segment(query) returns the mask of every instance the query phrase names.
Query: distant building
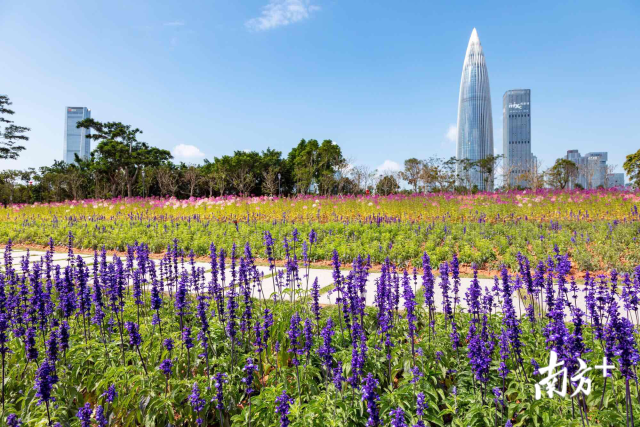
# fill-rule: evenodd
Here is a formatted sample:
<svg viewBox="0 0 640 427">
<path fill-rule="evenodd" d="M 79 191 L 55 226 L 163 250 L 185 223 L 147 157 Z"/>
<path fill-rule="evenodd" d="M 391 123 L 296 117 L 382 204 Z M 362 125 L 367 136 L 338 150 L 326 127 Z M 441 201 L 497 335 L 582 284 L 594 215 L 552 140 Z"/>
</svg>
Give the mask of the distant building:
<svg viewBox="0 0 640 427">
<path fill-rule="evenodd" d="M 624 177 L 624 173 L 613 173 L 607 175 L 607 188 L 621 188 L 625 186 Z"/>
<path fill-rule="evenodd" d="M 494 154 L 493 130 L 490 90 L 488 72 L 482 47 L 475 27 L 471 35 L 466 52 L 462 72 L 459 96 L 457 130 L 457 158 L 475 161 L 483 159 Z M 477 186 L 479 190 L 490 191 L 493 187 L 493 176 L 489 177 L 475 169 L 469 172 L 468 184 Z M 459 166 L 458 175 L 462 172 Z"/>
<path fill-rule="evenodd" d="M 591 152 L 581 156 L 578 150 L 568 150 L 566 158 L 576 164 L 578 170 L 576 178 L 569 183 L 569 188 L 573 189 L 579 186 L 585 189 L 592 189 L 600 187 L 609 188 L 613 187 L 624 186 L 624 174 L 620 173 L 611 173 L 608 163 L 608 152 Z"/>
<path fill-rule="evenodd" d="M 63 160 L 67 163 L 75 163 L 75 154 L 84 159 L 88 158 L 91 150 L 90 145 L 90 139 L 86 137 L 91 133 L 88 129 L 78 129 L 76 126 L 79 121 L 91 117 L 91 110 L 85 107 L 66 107 L 65 116 L 65 131 L 63 153 Z"/>
<path fill-rule="evenodd" d="M 527 173 L 531 171 L 536 160 L 532 153 L 531 146 L 531 89 L 508 90 L 503 97 L 503 168 L 505 172 L 505 183 L 512 187 L 520 186 L 525 187 L 529 185 L 525 178 Z"/>
</svg>

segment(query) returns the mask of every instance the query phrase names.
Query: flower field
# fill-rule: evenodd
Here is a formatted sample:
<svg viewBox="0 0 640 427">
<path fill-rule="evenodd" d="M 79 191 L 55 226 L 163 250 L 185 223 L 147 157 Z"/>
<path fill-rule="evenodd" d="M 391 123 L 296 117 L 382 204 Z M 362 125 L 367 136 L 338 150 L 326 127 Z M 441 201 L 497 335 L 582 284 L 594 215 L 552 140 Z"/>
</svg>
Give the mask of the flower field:
<svg viewBox="0 0 640 427">
<path fill-rule="evenodd" d="M 369 254 L 377 268 L 387 258 L 399 265 L 419 266 L 423 252 L 429 253 L 435 266 L 456 254 L 467 269 L 474 263 L 482 270 L 498 270 L 504 264 L 513 269 L 517 267 L 517 254 L 521 253 L 533 260 L 545 260 L 558 247 L 561 252 L 570 254 L 576 270 L 605 272 L 612 268 L 628 272 L 640 263 L 640 226 L 638 208 L 640 193 L 601 190 L 568 192 L 541 190 L 537 192 L 518 192 L 469 195 L 369 196 L 274 198 L 221 198 L 184 200 L 154 199 L 87 200 L 74 202 L 12 206 L 1 210 L 0 241 L 45 246 L 51 236 L 56 245 L 63 246 L 69 232 L 74 232 L 76 248 L 95 250 L 102 247 L 122 251 L 135 241 L 145 242 L 152 253 L 163 253 L 176 237 L 187 250 L 193 250 L 197 256 L 207 256 L 212 241 L 229 251 L 233 244 L 241 246 L 248 242 L 260 258 L 265 257 L 263 235 L 266 230 L 279 242 L 296 231 L 306 236 L 313 228 L 319 240 L 310 256 L 311 261 L 330 261 L 334 249 L 347 260 L 361 254 Z M 283 248 L 277 247 L 272 255 L 279 260 L 286 259 Z"/>
<path fill-rule="evenodd" d="M 535 426 L 638 425 L 640 410 L 637 376 L 640 269 L 604 275 L 588 274 L 581 285 L 572 279 L 572 259 L 558 249 L 539 262 L 518 254 L 514 269 L 504 267 L 489 287 L 474 278 L 465 290 L 460 277 L 460 258 L 454 254 L 437 264 L 425 251 L 419 257 L 419 269 L 406 269 L 390 260 L 382 260 L 379 275 L 371 273 L 373 254 L 351 257 L 331 252 L 333 305 L 320 305 L 321 295 L 328 291 L 310 279 L 310 256 L 331 243 L 331 234 L 292 232 L 285 240 L 263 230 L 259 244 L 207 243 L 208 267 L 197 266 L 194 247 L 174 239 L 160 259 L 150 258 L 151 248 L 141 239 L 123 248 L 127 255 L 110 257 L 103 248 L 88 256 L 75 255 L 72 248 L 110 234 L 97 228 L 143 230 L 155 216 L 158 236 L 187 231 L 192 225 L 202 235 L 219 216 L 202 217 L 215 207 L 180 205 L 180 226 L 173 207 L 162 206 L 155 210 L 145 202 L 92 205 L 25 207 L 11 213 L 12 225 L 3 224 L 4 232 L 24 233 L 46 223 L 46 230 L 66 228 L 67 255 L 53 253 L 54 239 L 42 257 L 21 256 L 7 244 L 0 276 L 0 354 L 2 358 L 2 418 L 6 425 L 105 426 L 110 425 L 185 426 Z M 579 206 L 601 206 L 601 210 L 577 210 L 571 215 L 611 224 L 610 241 L 623 229 L 630 237 L 635 216 L 632 203 L 617 194 L 585 198 Z M 240 206 L 233 205 L 219 222 L 228 234 L 236 217 L 239 229 L 264 227 L 278 203 L 264 202 L 263 212 L 240 224 Z M 410 213 L 386 211 L 384 227 L 394 227 L 390 217 L 414 227 L 422 198 L 399 201 L 416 209 Z M 332 224 L 322 219 L 315 221 L 297 209 L 299 217 L 281 219 L 284 228 Z M 553 353 L 567 377 L 552 377 L 544 386 L 545 369 Z M 570 215 L 552 219 L 552 207 L 532 209 L 541 223 L 570 221 Z M 468 218 L 481 223 L 497 220 L 501 207 L 498 203 L 491 218 L 473 210 Z M 448 224 L 458 223 L 460 211 L 440 209 Z M 368 208 L 344 218 L 344 223 L 357 224 Z M 81 244 L 67 229 L 86 230 Z M 509 223 L 533 224 L 523 211 L 521 220 L 511 217 Z M 258 255 L 268 260 L 265 269 L 255 265 Z M 283 268 L 275 265 L 276 254 L 285 260 Z M 106 217 L 109 209 L 124 212 Z M 358 207 L 359 200 L 344 202 Z M 377 227 L 372 219 L 365 227 Z"/>
</svg>

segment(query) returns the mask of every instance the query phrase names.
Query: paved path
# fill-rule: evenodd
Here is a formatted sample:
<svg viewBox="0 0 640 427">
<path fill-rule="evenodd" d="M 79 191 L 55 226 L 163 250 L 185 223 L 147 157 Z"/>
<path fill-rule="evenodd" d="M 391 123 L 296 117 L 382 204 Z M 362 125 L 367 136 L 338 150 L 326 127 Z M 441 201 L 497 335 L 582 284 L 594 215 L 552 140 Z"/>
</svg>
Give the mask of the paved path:
<svg viewBox="0 0 640 427">
<path fill-rule="evenodd" d="M 309 272 L 309 287 L 317 277 L 320 289 L 328 287 L 334 283 L 332 270 L 326 269 L 317 269 L 311 268 Z M 373 306 L 376 287 L 376 282 L 380 277 L 382 273 L 370 273 L 368 279 L 366 287 L 366 305 Z M 266 276 L 262 282 L 263 294 L 268 296 L 275 292 L 274 281 L 270 276 L 271 272 L 268 266 L 257 266 L 258 270 Z M 468 308 L 464 297 L 472 282 L 472 278 L 461 278 L 459 293 L 459 307 Z M 20 262 L 27 254 L 27 250 L 15 248 L 12 252 L 14 266 L 19 269 Z M 63 267 L 67 265 L 67 253 L 58 252 L 53 254 L 53 265 L 59 265 Z M 442 293 L 439 286 L 440 278 L 435 276 L 435 304 L 438 308 L 442 306 Z M 336 294 L 328 293 L 326 289 L 321 293 L 320 304 L 330 304 L 335 303 Z M 196 268 L 205 268 L 205 279 L 207 283 L 211 279 L 210 264 L 203 262 L 195 262 Z M 39 261 L 41 257 L 45 257 L 45 251 L 29 250 L 29 258 L 31 262 Z M 513 298 L 516 313 L 524 312 L 524 304 L 515 292 Z M 584 294 L 580 292 L 575 304 L 585 312 L 586 306 L 584 299 Z M 484 279 L 478 279 L 483 290 L 487 287 L 491 289 L 494 283 L 493 279 Z M 89 254 L 75 254 L 81 256 L 89 266 L 93 264 L 94 256 Z M 306 289 L 307 277 L 302 277 L 306 273 L 301 265 L 300 275 L 302 278 L 302 287 Z M 0 257 L 4 257 L 4 248 L 0 248 Z M 341 270 L 342 275 L 346 276 L 349 270 Z M 230 270 L 226 270 L 226 277 L 230 278 Z M 276 270 L 284 270 L 281 266 Z M 111 261 L 112 257 L 108 257 L 108 261 Z M 417 284 L 421 283 L 420 277 Z M 403 300 L 399 303 L 402 307 Z M 189 268 L 186 262 L 185 267 Z"/>
</svg>

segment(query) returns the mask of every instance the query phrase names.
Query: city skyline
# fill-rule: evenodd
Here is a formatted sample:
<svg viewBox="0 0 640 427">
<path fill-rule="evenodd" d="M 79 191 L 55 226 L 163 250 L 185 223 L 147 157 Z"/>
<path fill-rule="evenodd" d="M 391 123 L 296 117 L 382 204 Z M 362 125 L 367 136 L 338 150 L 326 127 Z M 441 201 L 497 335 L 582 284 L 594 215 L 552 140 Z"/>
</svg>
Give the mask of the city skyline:
<svg viewBox="0 0 640 427">
<path fill-rule="evenodd" d="M 302 138 L 334 139 L 356 163 L 397 170 L 406 158 L 455 155 L 461 50 L 468 41 L 470 28 L 478 27 L 491 68 L 491 84 L 494 95 L 523 86 L 535 92 L 535 153 L 546 169 L 570 148 L 578 147 L 583 152 L 609 151 L 609 163 L 620 166 L 638 144 L 640 87 L 630 84 L 640 72 L 640 59 L 628 55 L 640 42 L 638 2 L 615 1 L 603 8 L 595 2 L 585 2 L 578 8 L 546 1 L 534 10 L 523 4 L 464 2 L 465 13 L 446 5 L 415 5 L 407 9 L 366 2 L 338 4 L 314 0 L 308 14 L 294 22 L 259 19 L 269 0 L 253 0 L 240 4 L 224 0 L 214 5 L 196 1 L 187 7 L 154 6 L 149 2 L 98 4 L 72 1 L 67 12 L 38 0 L 30 5 L 10 1 L 3 3 L 0 24 L 13 38 L 0 41 L 7 64 L 0 75 L 16 112 L 15 119 L 32 130 L 26 150 L 19 160 L 2 162 L 1 168 L 21 169 L 49 164 L 60 157 L 61 109 L 66 105 L 90 105 L 101 121 L 120 121 L 144 130 L 143 140 L 176 153 L 176 160 L 196 163 L 237 150 L 262 150 L 268 147 L 284 151 Z M 502 106 L 493 101 L 494 154 L 502 154 Z M 582 32 L 583 27 L 599 28 L 597 32 Z M 601 22 L 616 22 L 616 26 L 602 26 Z M 524 16 L 515 23 L 508 16 Z M 588 58 L 599 57 L 595 67 Z"/>
</svg>

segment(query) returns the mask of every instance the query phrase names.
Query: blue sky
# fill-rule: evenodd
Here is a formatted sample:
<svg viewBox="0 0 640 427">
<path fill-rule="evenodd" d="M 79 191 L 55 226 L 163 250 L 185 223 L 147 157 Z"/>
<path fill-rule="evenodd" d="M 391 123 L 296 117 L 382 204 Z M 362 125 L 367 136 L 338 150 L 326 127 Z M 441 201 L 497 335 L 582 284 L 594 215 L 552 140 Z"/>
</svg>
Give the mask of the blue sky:
<svg viewBox="0 0 640 427">
<path fill-rule="evenodd" d="M 402 163 L 406 158 L 455 155 L 452 126 L 456 125 L 458 93 L 464 56 L 471 30 L 476 26 L 488 62 L 493 108 L 495 152 L 502 153 L 502 96 L 507 89 L 528 88 L 532 90 L 532 148 L 546 167 L 569 149 L 609 152 L 610 162 L 621 168 L 625 155 L 640 149 L 640 1 L 587 1 L 448 1 L 229 0 L 177 2 L 141 1 L 34 1 L 0 0 L 0 93 L 7 93 L 14 103 L 16 124 L 32 127 L 27 150 L 18 161 L 1 161 L 0 168 L 21 168 L 44 165 L 62 157 L 65 106 L 88 106 L 97 120 L 125 122 L 143 130 L 142 140 L 178 153 L 177 160 L 196 162 L 242 149 L 261 150 L 271 147 L 287 152 L 302 138 L 331 139 L 339 143 L 346 158 L 373 168 Z"/>
</svg>

